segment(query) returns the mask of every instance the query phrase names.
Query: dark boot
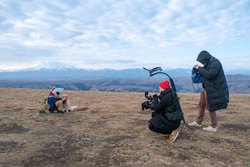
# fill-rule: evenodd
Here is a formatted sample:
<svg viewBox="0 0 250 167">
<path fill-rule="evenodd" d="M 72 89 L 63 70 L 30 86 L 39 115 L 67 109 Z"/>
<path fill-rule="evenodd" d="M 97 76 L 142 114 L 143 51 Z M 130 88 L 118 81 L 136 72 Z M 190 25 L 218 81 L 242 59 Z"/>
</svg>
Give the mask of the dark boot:
<svg viewBox="0 0 250 167">
<path fill-rule="evenodd" d="M 63 114 L 65 112 L 61 110 L 58 110 L 57 113 L 59 113 Z"/>
</svg>

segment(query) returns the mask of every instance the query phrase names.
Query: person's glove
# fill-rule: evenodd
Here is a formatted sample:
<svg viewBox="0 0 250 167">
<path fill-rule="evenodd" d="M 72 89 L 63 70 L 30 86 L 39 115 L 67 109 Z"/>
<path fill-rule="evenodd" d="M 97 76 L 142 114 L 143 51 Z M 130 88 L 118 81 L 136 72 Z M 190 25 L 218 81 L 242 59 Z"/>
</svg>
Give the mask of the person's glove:
<svg viewBox="0 0 250 167">
<path fill-rule="evenodd" d="M 155 98 L 158 98 L 157 94 L 154 94 L 153 96 L 153 100 Z"/>
</svg>

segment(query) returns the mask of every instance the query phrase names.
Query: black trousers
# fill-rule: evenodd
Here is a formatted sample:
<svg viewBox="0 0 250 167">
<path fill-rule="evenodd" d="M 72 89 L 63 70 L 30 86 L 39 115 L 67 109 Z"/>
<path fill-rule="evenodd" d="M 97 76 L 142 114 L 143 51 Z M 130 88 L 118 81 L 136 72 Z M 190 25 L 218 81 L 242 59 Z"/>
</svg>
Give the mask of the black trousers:
<svg viewBox="0 0 250 167">
<path fill-rule="evenodd" d="M 150 130 L 158 133 L 165 134 L 171 134 L 173 130 L 177 129 L 180 125 L 180 121 L 171 121 L 169 120 L 161 114 L 157 114 L 154 112 L 152 113 L 152 117 L 149 121 L 148 120 L 149 124 L 148 126 Z"/>
</svg>

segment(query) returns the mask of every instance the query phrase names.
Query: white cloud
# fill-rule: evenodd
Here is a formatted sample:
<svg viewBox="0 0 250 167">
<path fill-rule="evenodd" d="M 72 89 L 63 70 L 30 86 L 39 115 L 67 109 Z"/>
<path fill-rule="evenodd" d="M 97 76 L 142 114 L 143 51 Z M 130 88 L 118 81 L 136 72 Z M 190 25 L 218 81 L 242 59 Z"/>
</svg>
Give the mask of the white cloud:
<svg viewBox="0 0 250 167">
<path fill-rule="evenodd" d="M 62 63 L 70 63 L 75 66 L 89 66 L 96 69 L 97 65 L 92 62 L 99 62 L 99 67 L 120 68 L 128 66 L 132 67 L 141 66 L 139 62 L 150 63 L 156 63 L 167 54 L 172 56 L 176 59 L 174 66 L 178 64 L 186 64 L 188 59 L 195 59 L 197 54 L 200 50 L 205 48 L 212 49 L 220 47 L 226 47 L 225 44 L 245 41 L 249 43 L 250 15 L 249 7 L 250 3 L 248 0 L 236 1 L 231 0 L 227 1 L 218 1 L 214 0 L 205 2 L 201 0 L 175 0 L 165 1 L 161 0 L 153 1 L 140 0 L 136 1 L 131 0 L 121 1 L 110 0 L 86 1 L 46 1 L 31 0 L 14 2 L 6 0 L 0 1 L 0 58 L 7 54 L 14 62 L 16 57 L 21 57 L 28 62 L 32 57 L 36 57 L 29 64 L 40 64 L 45 59 L 52 61 L 58 61 Z M 0 68 L 5 67 L 13 68 L 15 63 L 10 63 L 6 57 L 0 63 Z M 113 60 L 132 60 L 133 62 L 122 63 L 118 61 L 115 63 L 109 63 Z M 182 53 L 189 52 L 193 57 Z"/>
</svg>

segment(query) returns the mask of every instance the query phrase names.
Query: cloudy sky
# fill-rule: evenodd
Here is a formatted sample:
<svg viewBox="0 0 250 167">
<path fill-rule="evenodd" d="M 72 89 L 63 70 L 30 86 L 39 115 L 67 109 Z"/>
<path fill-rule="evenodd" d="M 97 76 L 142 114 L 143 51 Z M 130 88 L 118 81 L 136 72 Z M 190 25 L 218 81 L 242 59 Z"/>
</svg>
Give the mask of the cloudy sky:
<svg viewBox="0 0 250 167">
<path fill-rule="evenodd" d="M 114 0 L 0 0 L 0 70 L 11 70 L 27 68 L 54 67 L 73 67 L 89 69 L 100 69 L 109 68 L 113 69 L 136 68 L 160 66 L 163 68 L 192 68 L 200 51 L 207 50 L 214 56 L 221 60 L 225 70 L 232 70 L 240 68 L 250 69 L 250 0 L 225 0 L 221 1 L 217 0 L 126 0 L 122 1 Z"/>
</svg>

